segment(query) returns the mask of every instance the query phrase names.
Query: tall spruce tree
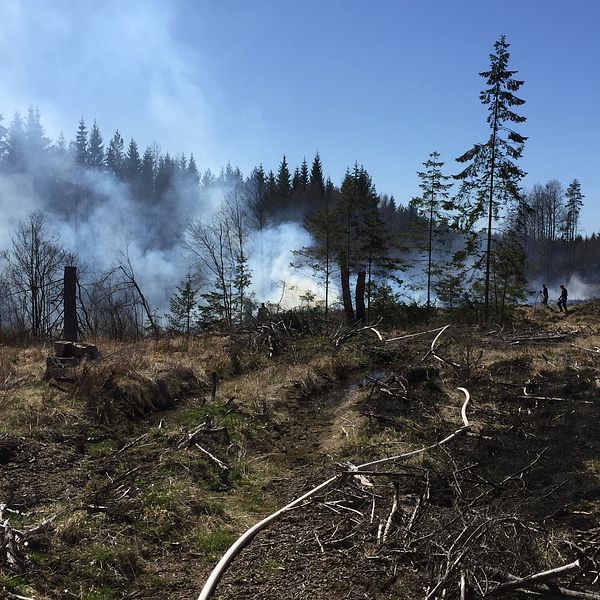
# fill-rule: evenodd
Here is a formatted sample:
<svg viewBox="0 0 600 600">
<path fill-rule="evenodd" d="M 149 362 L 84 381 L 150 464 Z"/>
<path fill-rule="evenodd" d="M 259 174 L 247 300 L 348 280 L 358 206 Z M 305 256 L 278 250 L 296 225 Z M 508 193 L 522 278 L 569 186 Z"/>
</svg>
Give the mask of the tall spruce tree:
<svg viewBox="0 0 600 600">
<path fill-rule="evenodd" d="M 286 156 L 284 155 L 279 167 L 276 179 L 277 204 L 275 208 L 277 210 L 285 209 L 287 200 L 291 191 L 291 178 Z"/>
<path fill-rule="evenodd" d="M 573 260 L 574 246 L 578 231 L 578 224 L 580 211 L 583 205 L 583 200 L 584 196 L 581 190 L 581 185 L 576 178 L 569 185 L 565 193 L 566 201 L 566 206 L 564 226 L 564 237 L 567 243 L 567 267 L 570 271 L 573 266 Z"/>
<path fill-rule="evenodd" d="M 341 281 L 342 298 L 346 319 L 349 323 L 364 320 L 366 316 L 365 297 L 368 263 L 365 253 L 365 235 L 368 235 L 369 225 L 365 220 L 367 215 L 377 208 L 379 200 L 371 177 L 363 167 L 355 163 L 354 168 L 347 171 L 341 186 L 337 209 L 340 221 L 341 235 L 339 250 L 337 258 L 340 271 Z M 353 273 L 356 275 L 355 294 L 356 314 L 352 303 L 351 282 Z"/>
<path fill-rule="evenodd" d="M 140 178 L 142 163 L 137 144 L 133 138 L 131 138 L 123 163 L 123 175 L 125 180 L 129 185 L 134 196 L 139 197 L 140 183 Z"/>
<path fill-rule="evenodd" d="M 82 166 L 87 165 L 88 159 L 88 132 L 83 117 L 82 117 L 79 122 L 73 149 L 76 163 Z"/>
<path fill-rule="evenodd" d="M 424 164 L 425 170 L 417 173 L 421 181 L 419 186 L 423 192 L 422 197 L 413 199 L 410 204 L 419 211 L 420 215 L 427 219 L 428 240 L 427 249 L 428 260 L 427 269 L 427 307 L 431 307 L 431 290 L 433 263 L 433 248 L 434 232 L 437 222 L 444 218 L 444 212 L 453 209 L 453 203 L 448 200 L 451 184 L 445 182 L 451 178 L 443 174 L 441 169 L 444 163 L 439 160 L 440 154 L 434 151 Z"/>
<path fill-rule="evenodd" d="M 490 314 L 490 282 L 492 251 L 492 228 L 494 220 L 498 218 L 501 207 L 505 207 L 510 202 L 518 199 L 520 192 L 520 180 L 526 173 L 517 166 L 515 161 L 521 157 L 526 138 L 509 127 L 510 123 L 521 124 L 527 119 L 513 110 L 526 102 L 515 95 L 524 82 L 513 78 L 517 71 L 509 70 L 508 65 L 510 56 L 505 36 L 501 36 L 494 44 L 494 50 L 490 55 L 490 69 L 479 74 L 485 79 L 487 87 L 480 93 L 480 100 L 488 109 L 487 121 L 490 133 L 486 142 L 475 145 L 461 156 L 457 158 L 458 162 L 468 164 L 456 177 L 462 182 L 457 199 L 461 204 L 464 224 L 471 230 L 480 219 L 484 219 L 487 224 L 485 248 L 484 283 L 483 287 L 484 299 L 484 319 L 488 321 Z"/>
<path fill-rule="evenodd" d="M 198 290 L 193 286 L 191 274 L 188 273 L 187 278 L 176 287 L 176 291 L 170 299 L 169 304 L 170 311 L 167 316 L 170 328 L 179 333 L 187 335 L 191 332 L 193 324 L 197 319 L 198 299 Z"/>
<path fill-rule="evenodd" d="M 575 178 L 569 185 L 565 193 L 566 201 L 566 211 L 564 229 L 564 237 L 567 242 L 573 242 L 577 235 L 579 214 L 583 204 L 583 198 L 586 197 L 582 194 L 580 182 Z"/>
<path fill-rule="evenodd" d="M 110 141 L 108 149 L 106 153 L 106 164 L 108 171 L 121 180 L 123 177 L 124 149 L 124 141 L 118 130 L 117 130 Z"/>
<path fill-rule="evenodd" d="M 15 113 L 9 127 L 6 143 L 6 149 L 4 159 L 5 168 L 9 172 L 19 172 L 25 170 L 26 166 L 26 139 L 23 121 L 18 111 Z"/>
<path fill-rule="evenodd" d="M 309 179 L 309 208 L 313 209 L 320 207 L 325 193 L 325 184 L 321 160 L 318 151 L 313 159 Z"/>
<path fill-rule="evenodd" d="M 155 163 L 155 153 L 151 147 L 147 147 L 143 156 L 140 171 L 140 175 L 139 198 L 145 202 L 150 203 L 153 197 L 154 189 Z"/>
<path fill-rule="evenodd" d="M 41 124 L 41 117 L 39 109 L 29 106 L 25 129 L 26 152 L 28 163 L 38 169 L 46 154 L 50 145 L 50 141 L 45 135 L 43 127 Z"/>
<path fill-rule="evenodd" d="M 87 164 L 91 169 L 100 170 L 104 167 L 105 163 L 104 145 L 102 136 L 96 120 L 94 120 L 89 136 L 89 140 L 87 158 Z"/>
<path fill-rule="evenodd" d="M 266 177 L 262 164 L 253 169 L 245 181 L 244 192 L 245 201 L 248 209 L 249 217 L 250 227 L 261 232 L 266 227 L 268 220 L 267 194 Z"/>
</svg>

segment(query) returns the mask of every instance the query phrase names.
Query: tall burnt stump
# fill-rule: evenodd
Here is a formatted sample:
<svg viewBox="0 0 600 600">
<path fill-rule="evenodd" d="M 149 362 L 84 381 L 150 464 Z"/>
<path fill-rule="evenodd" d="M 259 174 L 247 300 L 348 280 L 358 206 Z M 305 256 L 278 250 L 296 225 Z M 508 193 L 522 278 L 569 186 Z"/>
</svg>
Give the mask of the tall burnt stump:
<svg viewBox="0 0 600 600">
<path fill-rule="evenodd" d="M 63 339 L 54 343 L 55 355 L 47 357 L 47 366 L 44 379 L 70 379 L 69 369 L 78 365 L 84 359 L 97 359 L 100 355 L 96 345 L 78 342 L 78 328 L 76 298 L 76 284 L 77 276 L 76 267 L 67 265 L 64 269 L 64 281 L 63 300 L 64 304 L 63 327 Z"/>
<path fill-rule="evenodd" d="M 76 277 L 77 279 L 76 267 L 67 265 L 64 269 L 64 289 L 63 293 L 64 313 L 63 340 L 74 342 L 78 342 L 78 330 L 76 300 Z"/>
</svg>

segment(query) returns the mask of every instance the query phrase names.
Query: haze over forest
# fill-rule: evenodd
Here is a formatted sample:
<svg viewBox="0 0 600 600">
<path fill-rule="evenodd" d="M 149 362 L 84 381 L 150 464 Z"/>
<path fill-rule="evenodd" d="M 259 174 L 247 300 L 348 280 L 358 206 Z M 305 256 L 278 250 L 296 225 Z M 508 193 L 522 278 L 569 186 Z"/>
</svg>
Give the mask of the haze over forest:
<svg viewBox="0 0 600 600">
<path fill-rule="evenodd" d="M 598 238 L 581 218 L 589 201 L 588 183 L 576 169 L 535 182 L 535 173 L 525 173 L 522 157 L 529 151 L 527 79 L 536 73 L 524 72 L 508 38 L 502 50 L 492 39 L 477 49 L 481 59 L 476 64 L 492 69 L 495 55 L 509 70 L 501 83 L 515 98 L 502 108 L 497 130 L 491 129 L 490 79 L 455 65 L 462 79 L 483 91 L 483 108 L 475 94 L 460 103 L 478 134 L 459 151 L 462 156 L 445 156 L 433 134 L 420 158 L 411 185 L 419 195 L 396 197 L 372 175 L 382 167 L 364 163 L 362 155 L 346 157 L 346 174 L 330 177 L 329 156 L 319 151 L 319 139 L 307 143 L 303 159 L 292 163 L 284 153 L 277 160 L 255 153 L 253 165 L 243 170 L 232 161 L 216 167 L 208 146 L 184 152 L 174 146 L 178 137 L 190 148 L 190 129 L 181 117 L 187 72 L 179 57 L 170 51 L 157 60 L 156 73 L 171 73 L 150 96 L 159 107 L 155 143 L 144 145 L 127 135 L 128 121 L 106 131 L 94 113 L 85 117 L 72 114 L 72 129 L 50 138 L 44 115 L 33 97 L 28 105 L 0 107 L 0 199 L 4 217 L 0 226 L 0 245 L 3 247 L 2 310 L 12 323 L 20 320 L 13 298 L 32 287 L 17 277 L 20 241 L 25 248 L 28 232 L 39 229 L 40 240 L 58 251 L 53 280 L 61 263 L 70 259 L 79 266 L 83 292 L 99 312 L 110 288 L 124 295 L 110 310 L 123 310 L 131 303 L 129 286 L 134 280 L 143 291 L 153 314 L 161 317 L 169 312 L 169 301 L 182 294 L 186 283 L 206 323 L 244 319 L 262 301 L 286 306 L 343 306 L 349 319 L 356 310 L 363 319 L 373 303 L 477 304 L 484 301 L 487 308 L 493 291 L 496 310 L 510 302 L 535 301 L 543 280 L 556 289 L 564 281 L 574 298 L 595 296 L 598 277 Z M 154 4 L 144 13 L 133 9 L 135 24 L 148 27 L 156 16 Z M 173 49 L 169 34 L 159 28 L 154 41 Z M 13 24 L 27 21 L 21 10 L 8 11 L 7 16 Z M 489 194 L 492 147 L 499 159 Z M 169 119 L 170 129 L 166 140 L 157 139 Z M 190 125 L 197 126 L 197 112 L 189 107 Z M 57 122 L 55 109 L 49 112 L 54 131 Z M 485 66 L 485 57 L 491 52 L 492 66 Z M 333 158 L 339 172 L 339 152 Z"/>
</svg>

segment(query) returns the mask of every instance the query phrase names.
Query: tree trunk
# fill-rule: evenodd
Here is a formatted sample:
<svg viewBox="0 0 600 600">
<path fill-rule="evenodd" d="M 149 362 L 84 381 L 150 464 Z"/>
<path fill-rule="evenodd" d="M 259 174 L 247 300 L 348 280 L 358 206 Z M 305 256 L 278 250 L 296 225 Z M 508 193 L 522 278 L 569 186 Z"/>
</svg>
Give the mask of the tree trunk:
<svg viewBox="0 0 600 600">
<path fill-rule="evenodd" d="M 356 321 L 361 322 L 365 320 L 366 311 L 365 310 L 365 291 L 366 271 L 362 270 L 358 272 L 355 292 L 356 304 Z"/>
<path fill-rule="evenodd" d="M 352 301 L 350 287 L 350 273 L 348 267 L 345 265 L 341 265 L 340 268 L 341 279 L 342 299 L 347 323 L 354 323 L 355 317 Z"/>
</svg>

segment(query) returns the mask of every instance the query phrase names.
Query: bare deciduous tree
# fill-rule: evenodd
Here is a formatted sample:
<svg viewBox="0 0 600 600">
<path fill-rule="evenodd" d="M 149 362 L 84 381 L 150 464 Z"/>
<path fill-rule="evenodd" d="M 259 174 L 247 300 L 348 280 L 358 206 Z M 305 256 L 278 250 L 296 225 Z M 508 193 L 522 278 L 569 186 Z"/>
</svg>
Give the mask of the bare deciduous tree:
<svg viewBox="0 0 600 600">
<path fill-rule="evenodd" d="M 11 247 L 2 253 L 1 257 L 5 262 L 5 279 L 7 291 L 11 299 L 10 305 L 14 318 L 13 322 L 23 332 L 28 331 L 31 337 L 38 339 L 49 336 L 61 325 L 62 313 L 62 272 L 65 265 L 75 264 L 75 256 L 63 249 L 56 234 L 49 232 L 44 215 L 39 212 L 33 212 L 26 220 L 19 222 L 11 239 Z"/>
</svg>

